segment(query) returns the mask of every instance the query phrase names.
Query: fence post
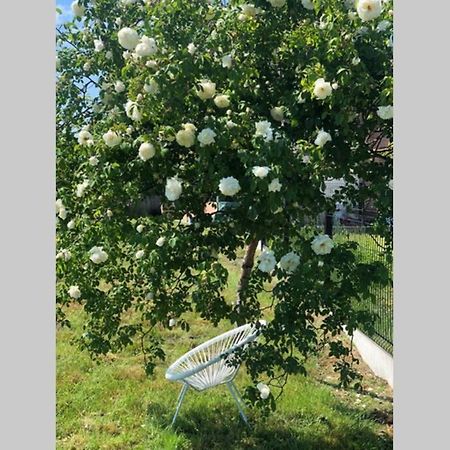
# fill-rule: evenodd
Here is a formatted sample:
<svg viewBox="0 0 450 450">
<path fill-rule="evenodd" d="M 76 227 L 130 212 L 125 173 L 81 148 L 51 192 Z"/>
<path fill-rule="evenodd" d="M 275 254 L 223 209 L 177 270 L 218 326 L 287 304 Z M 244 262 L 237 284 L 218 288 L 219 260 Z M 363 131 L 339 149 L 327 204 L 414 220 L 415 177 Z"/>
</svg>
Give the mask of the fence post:
<svg viewBox="0 0 450 450">
<path fill-rule="evenodd" d="M 333 236 L 333 213 L 327 212 L 326 211 L 325 218 L 324 231 L 331 239 Z"/>
</svg>

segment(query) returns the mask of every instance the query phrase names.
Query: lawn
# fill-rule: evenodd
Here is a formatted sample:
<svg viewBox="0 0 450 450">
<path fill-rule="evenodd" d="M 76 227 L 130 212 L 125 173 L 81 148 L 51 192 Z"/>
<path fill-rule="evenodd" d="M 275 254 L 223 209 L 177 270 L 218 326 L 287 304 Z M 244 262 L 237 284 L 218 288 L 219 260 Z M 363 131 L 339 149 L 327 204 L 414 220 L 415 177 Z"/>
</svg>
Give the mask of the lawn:
<svg viewBox="0 0 450 450">
<path fill-rule="evenodd" d="M 184 449 L 200 450 L 253 449 L 378 450 L 392 448 L 392 391 L 384 381 L 375 377 L 361 361 L 360 370 L 364 375 L 362 392 L 337 388 L 337 377 L 327 356 L 321 355 L 309 360 L 309 377 L 297 376 L 290 378 L 283 395 L 279 400 L 277 411 L 264 419 L 256 411 L 246 410 L 253 427 L 251 432 L 241 423 L 235 404 L 224 386 L 201 393 L 189 391 L 174 429 L 169 428 L 180 385 L 165 380 L 164 373 L 168 365 L 187 350 L 232 327 L 226 323 L 214 328 L 193 314 L 189 318 L 191 329 L 188 334 L 177 328 L 170 330 L 160 328 L 166 344 L 167 362 L 159 364 L 152 378 L 146 378 L 138 351 L 132 348 L 120 354 L 107 356 L 98 364 L 91 361 L 88 355 L 78 350 L 72 343 L 73 336 L 82 328 L 83 311 L 73 306 L 68 313 L 73 323 L 72 329 L 59 329 L 57 335 L 57 448 L 83 450 L 105 449 L 167 450 Z M 237 263 L 228 263 L 232 273 L 226 295 L 232 297 L 237 281 Z M 236 380 L 239 389 L 246 385 L 245 367 L 242 367 Z"/>
</svg>

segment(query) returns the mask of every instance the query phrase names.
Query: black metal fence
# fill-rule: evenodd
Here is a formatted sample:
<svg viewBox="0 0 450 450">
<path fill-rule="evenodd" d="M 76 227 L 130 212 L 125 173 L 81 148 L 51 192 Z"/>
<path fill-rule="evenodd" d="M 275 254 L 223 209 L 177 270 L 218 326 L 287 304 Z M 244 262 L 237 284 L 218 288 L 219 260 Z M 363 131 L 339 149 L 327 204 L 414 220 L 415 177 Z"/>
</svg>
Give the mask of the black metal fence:
<svg viewBox="0 0 450 450">
<path fill-rule="evenodd" d="M 387 286 L 374 284 L 371 289 L 374 296 L 375 300 L 366 302 L 357 306 L 371 312 L 375 317 L 375 322 L 372 330 L 361 330 L 369 335 L 374 341 L 391 354 L 393 353 L 393 315 L 392 260 L 388 256 L 385 250 L 384 241 L 381 237 L 373 234 L 369 225 L 352 225 L 334 224 L 333 229 L 333 238 L 337 241 L 345 239 L 349 239 L 358 243 L 357 254 L 361 261 L 368 262 L 378 261 L 383 263 L 388 270 L 389 274 L 390 282 Z"/>
</svg>

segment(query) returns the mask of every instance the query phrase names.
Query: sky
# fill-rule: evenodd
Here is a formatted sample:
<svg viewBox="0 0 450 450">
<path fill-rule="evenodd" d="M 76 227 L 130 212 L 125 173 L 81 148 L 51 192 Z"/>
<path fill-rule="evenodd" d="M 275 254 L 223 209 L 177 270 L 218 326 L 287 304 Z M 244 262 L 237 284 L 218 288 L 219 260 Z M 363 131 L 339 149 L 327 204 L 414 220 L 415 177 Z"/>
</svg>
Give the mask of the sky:
<svg viewBox="0 0 450 450">
<path fill-rule="evenodd" d="M 55 4 L 55 7 L 61 9 L 62 13 L 63 14 L 60 14 L 56 13 L 56 24 L 58 25 L 71 19 L 72 17 L 71 4 L 73 0 L 57 0 Z"/>
</svg>

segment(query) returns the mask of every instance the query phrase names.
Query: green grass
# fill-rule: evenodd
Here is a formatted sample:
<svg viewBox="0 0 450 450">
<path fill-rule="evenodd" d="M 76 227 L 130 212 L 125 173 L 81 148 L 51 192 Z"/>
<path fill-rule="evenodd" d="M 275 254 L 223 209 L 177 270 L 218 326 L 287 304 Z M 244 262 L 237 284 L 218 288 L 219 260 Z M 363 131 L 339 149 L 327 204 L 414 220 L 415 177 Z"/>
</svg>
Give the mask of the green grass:
<svg viewBox="0 0 450 450">
<path fill-rule="evenodd" d="M 224 386 L 200 393 L 189 390 L 174 429 L 168 428 L 174 411 L 180 384 L 166 381 L 164 375 L 167 366 L 187 350 L 232 327 L 223 323 L 216 329 L 193 314 L 188 318 L 192 329 L 186 333 L 177 328 L 171 330 L 163 329 L 158 330 L 164 338 L 167 361 L 159 365 L 151 378 L 145 377 L 141 356 L 132 348 L 118 355 L 108 355 L 98 364 L 91 361 L 88 355 L 80 351 L 71 343 L 76 333 L 80 333 L 84 315 L 80 308 L 72 308 L 68 313 L 74 327 L 57 331 L 57 448 L 69 450 L 119 449 L 164 450 L 186 449 L 195 450 L 259 449 L 276 450 L 291 449 L 314 450 L 379 450 L 392 448 L 392 407 L 391 390 L 383 381 L 373 376 L 363 363 L 360 367 L 365 376 L 363 393 L 337 388 L 337 377 L 332 368 L 331 361 L 323 354 L 309 362 L 310 377 L 296 376 L 290 378 L 283 395 L 278 402 L 277 411 L 265 419 L 255 411 L 246 410 L 254 429 L 250 432 L 241 422 L 231 396 Z M 234 295 L 238 273 L 237 263 L 227 263 L 230 270 L 230 283 L 225 294 L 229 297 Z M 249 382 L 243 366 L 236 380 L 237 387 L 241 389 Z"/>
</svg>

